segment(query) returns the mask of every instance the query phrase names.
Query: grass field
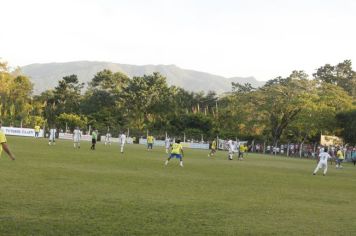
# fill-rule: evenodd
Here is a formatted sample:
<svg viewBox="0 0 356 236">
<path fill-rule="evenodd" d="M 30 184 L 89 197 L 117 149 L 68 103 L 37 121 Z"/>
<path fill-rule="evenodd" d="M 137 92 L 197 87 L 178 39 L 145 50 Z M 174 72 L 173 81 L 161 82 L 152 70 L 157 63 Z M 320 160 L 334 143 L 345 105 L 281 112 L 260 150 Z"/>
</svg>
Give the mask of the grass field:
<svg viewBox="0 0 356 236">
<path fill-rule="evenodd" d="M 315 161 L 256 155 L 251 154 L 243 161 L 228 161 L 225 152 L 219 152 L 215 159 L 209 159 L 205 150 L 185 150 L 184 168 L 178 167 L 178 160 L 172 160 L 167 167 L 163 166 L 166 155 L 163 149 L 156 147 L 150 152 L 140 145 L 127 145 L 124 154 L 120 154 L 118 146 L 114 145 L 108 148 L 99 142 L 95 151 L 90 151 L 88 142 L 82 142 L 81 150 L 74 150 L 70 141 L 57 141 L 57 146 L 48 146 L 45 139 L 7 137 L 10 147 L 17 157 L 17 161 L 12 161 L 3 153 L 0 163 L 0 235 L 356 235 L 356 167 L 346 163 L 343 170 L 336 170 L 333 166 L 329 166 L 328 176 L 323 177 L 320 171 L 316 177 L 311 174 L 316 165 Z"/>
</svg>

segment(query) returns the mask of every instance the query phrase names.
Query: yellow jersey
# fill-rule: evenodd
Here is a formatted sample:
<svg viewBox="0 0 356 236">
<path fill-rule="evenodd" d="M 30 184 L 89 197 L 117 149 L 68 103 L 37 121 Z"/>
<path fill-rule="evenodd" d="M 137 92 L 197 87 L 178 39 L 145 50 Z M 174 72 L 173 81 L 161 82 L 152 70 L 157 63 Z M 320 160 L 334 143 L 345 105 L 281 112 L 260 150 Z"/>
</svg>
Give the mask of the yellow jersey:
<svg viewBox="0 0 356 236">
<path fill-rule="evenodd" d="M 152 137 L 154 136 L 148 136 L 147 139 L 148 144 L 149 143 L 153 143 L 154 138 Z"/>
<path fill-rule="evenodd" d="M 40 132 L 40 126 L 35 126 L 34 130 L 35 128 L 35 132 Z"/>
<path fill-rule="evenodd" d="M 183 149 L 182 144 L 174 143 L 172 146 L 171 154 L 181 154 L 181 150 Z"/>
<path fill-rule="evenodd" d="M 247 147 L 243 145 L 241 145 L 239 149 L 240 149 L 240 152 L 246 152 L 247 151 Z"/>
<path fill-rule="evenodd" d="M 340 150 L 338 150 L 336 156 L 337 154 L 338 159 L 344 159 L 343 152 Z"/>
<path fill-rule="evenodd" d="M 212 149 L 216 149 L 216 143 L 215 139 L 212 143 L 211 147 Z"/>
<path fill-rule="evenodd" d="M 2 144 L 1 146 L 2 143 L 6 143 L 7 142 L 5 134 L 0 130 L 0 156 L 1 156 L 2 150 Z"/>
</svg>

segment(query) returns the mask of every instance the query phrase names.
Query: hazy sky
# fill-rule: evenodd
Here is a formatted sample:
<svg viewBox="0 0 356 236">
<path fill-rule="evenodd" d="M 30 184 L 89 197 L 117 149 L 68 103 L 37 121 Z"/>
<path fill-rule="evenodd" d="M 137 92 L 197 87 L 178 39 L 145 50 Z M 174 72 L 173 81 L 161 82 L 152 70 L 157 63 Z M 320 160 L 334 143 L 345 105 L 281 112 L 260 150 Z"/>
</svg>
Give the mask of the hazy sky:
<svg viewBox="0 0 356 236">
<path fill-rule="evenodd" d="M 20 66 L 33 63 L 62 62 L 80 60 L 96 60 L 138 65 L 149 64 L 174 64 L 183 68 L 203 71 L 228 77 L 239 76 L 254 76 L 259 80 L 268 80 L 279 75 L 286 76 L 294 69 L 303 70 L 310 74 L 317 68 L 327 63 L 335 64 L 349 58 L 356 64 L 356 0 L 197 0 L 0 0 L 0 57 L 8 61 L 11 66 Z"/>
</svg>

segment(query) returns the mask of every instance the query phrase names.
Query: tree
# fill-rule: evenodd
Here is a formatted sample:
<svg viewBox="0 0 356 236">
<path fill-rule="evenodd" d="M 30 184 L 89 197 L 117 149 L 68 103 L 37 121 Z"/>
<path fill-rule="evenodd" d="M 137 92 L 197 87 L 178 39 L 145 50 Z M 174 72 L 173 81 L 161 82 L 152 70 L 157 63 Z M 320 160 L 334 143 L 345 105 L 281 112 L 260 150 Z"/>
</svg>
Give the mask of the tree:
<svg viewBox="0 0 356 236">
<path fill-rule="evenodd" d="M 10 108 L 12 102 L 10 98 L 10 94 L 12 81 L 12 77 L 10 75 L 6 70 L 5 72 L 5 65 L 1 65 L 3 66 L 1 67 L 3 71 L 0 71 L 0 85 L 1 83 L 0 90 L 0 115 L 2 118 L 3 119 L 8 117 L 9 111 L 9 106 Z"/>
<path fill-rule="evenodd" d="M 167 85 L 166 78 L 158 73 L 154 73 L 151 75 L 145 75 L 142 77 L 133 77 L 129 84 L 127 88 L 123 93 L 123 97 L 125 101 L 125 106 L 128 110 L 128 121 L 130 122 L 130 126 L 140 130 L 147 128 L 152 124 L 158 119 L 164 117 L 166 114 L 166 101 L 168 101 L 169 90 Z"/>
<path fill-rule="evenodd" d="M 335 67 L 329 64 L 327 64 L 317 69 L 317 72 L 313 74 L 314 78 L 320 82 L 324 82 L 332 84 L 337 84 L 337 79 L 335 73 Z"/>
<path fill-rule="evenodd" d="M 32 107 L 30 103 L 30 99 L 32 92 L 33 88 L 33 84 L 30 82 L 29 78 L 20 75 L 20 76 L 15 77 L 13 80 L 12 86 L 10 88 L 11 92 L 10 94 L 10 98 L 13 102 L 14 107 L 15 111 L 14 117 L 12 118 L 13 122 L 14 120 L 18 120 L 23 121 L 30 116 L 30 113 L 32 109 Z"/>
<path fill-rule="evenodd" d="M 338 82 L 337 85 L 341 87 L 350 95 L 354 97 L 356 97 L 356 73 L 352 68 L 352 64 L 351 60 L 345 60 L 344 62 L 340 63 L 335 67 L 336 73 L 336 77 L 338 78 Z"/>
<path fill-rule="evenodd" d="M 265 123 L 268 124 L 266 127 L 271 135 L 273 145 L 277 145 L 285 129 L 296 119 L 297 115 L 307 107 L 311 99 L 311 95 L 316 93 L 315 89 L 316 87 L 314 82 L 307 79 L 307 75 L 302 71 L 293 71 L 289 77 L 285 78 L 279 77 L 269 82 L 256 93 L 255 105 L 259 108 L 260 112 L 265 113 Z"/>
<path fill-rule="evenodd" d="M 346 142 L 353 145 L 356 144 L 356 110 L 351 110 L 353 111 L 347 111 L 338 113 L 336 116 L 337 123 L 339 128 L 341 128 L 341 133 L 340 131 L 341 136 L 344 140 Z"/>
<path fill-rule="evenodd" d="M 342 88 L 350 95 L 354 97 L 356 97 L 356 73 L 352 68 L 352 64 L 351 60 L 344 60 L 346 61 L 340 63 L 335 66 L 330 66 L 332 65 L 328 64 L 317 69 L 317 72 L 313 74 L 314 78 L 319 81 L 328 83 L 336 85 Z"/>
<path fill-rule="evenodd" d="M 125 124 L 125 119 L 127 116 L 127 110 L 124 104 L 125 102 L 123 97 L 124 93 L 123 92 L 127 87 L 130 81 L 129 77 L 120 72 L 113 73 L 111 70 L 104 70 L 97 73 L 89 84 L 89 87 L 84 96 L 81 106 L 81 111 L 88 116 L 90 125 L 94 126 L 100 130 L 98 131 L 106 132 L 108 127 L 123 127 Z"/>
<path fill-rule="evenodd" d="M 61 114 L 60 114 L 57 120 L 59 127 L 68 127 L 72 132 L 75 128 L 76 127 L 85 128 L 87 124 L 87 118 L 84 116 L 80 116 L 75 114 L 71 114 L 63 113 Z"/>
<path fill-rule="evenodd" d="M 104 90 L 112 94 L 116 94 L 119 93 L 128 86 L 129 80 L 130 80 L 128 76 L 120 72 L 113 73 L 112 71 L 108 70 L 104 70 L 97 73 L 89 84 L 89 85 L 91 89 Z"/>
<path fill-rule="evenodd" d="M 42 114 L 48 125 L 51 126 L 55 125 L 55 121 L 58 114 L 57 109 L 55 95 L 53 90 L 49 90 L 42 92 L 40 96 L 35 97 L 35 100 L 43 104 L 43 114 Z"/>
<path fill-rule="evenodd" d="M 218 122 L 222 126 L 222 130 L 224 135 L 230 138 L 237 137 L 244 139 L 253 139 L 260 138 L 265 125 L 263 121 L 264 116 L 262 112 L 256 108 L 258 108 L 257 104 L 259 104 L 261 99 L 257 89 L 253 88 L 248 82 L 243 85 L 238 83 L 232 83 L 232 92 L 227 96 L 220 99 L 220 109 Z M 232 132 L 233 129 L 236 132 Z"/>
<path fill-rule="evenodd" d="M 82 100 L 80 107 L 81 112 L 88 117 L 88 124 L 96 127 L 102 132 L 106 131 L 108 127 L 116 127 L 123 124 L 123 113 L 118 110 L 116 103 L 117 101 L 113 95 L 107 91 L 103 90 L 94 90 L 90 91 L 87 91 Z"/>
<path fill-rule="evenodd" d="M 8 73 L 9 71 L 8 62 L 1 59 L 3 58 L 0 58 L 0 59 L 0 73 Z"/>
<path fill-rule="evenodd" d="M 80 83 L 76 75 L 64 76 L 59 82 L 57 86 L 53 90 L 49 90 L 42 92 L 40 96 L 35 96 L 35 101 L 43 104 L 43 115 L 47 122 L 49 126 L 59 125 L 57 118 L 63 113 L 80 113 L 79 108 L 82 97 L 81 96 L 81 90 L 85 84 Z"/>
<path fill-rule="evenodd" d="M 237 82 L 232 82 L 232 90 L 233 92 L 242 93 L 247 93 L 253 91 L 255 91 L 255 87 L 254 89 L 250 83 L 247 83 L 243 84 L 243 85 Z"/>
<path fill-rule="evenodd" d="M 54 88 L 54 96 L 56 108 L 56 112 L 58 115 L 62 113 L 74 113 L 78 111 L 79 110 L 79 106 L 81 99 L 81 89 L 82 89 L 84 85 L 83 83 L 79 83 L 79 81 L 76 75 L 72 75 L 68 76 L 63 77 L 63 79 L 58 82 L 58 86 Z"/>
<path fill-rule="evenodd" d="M 32 92 L 33 86 L 29 79 L 25 76 L 21 75 L 20 71 L 16 71 L 16 75 L 10 72 L 6 62 L 0 62 L 0 116 L 6 121 L 13 123 L 18 122 L 22 122 L 27 120 L 30 114 L 31 109 L 30 99 Z"/>
<path fill-rule="evenodd" d="M 192 137 L 196 139 L 198 138 L 200 139 L 202 134 L 206 137 L 210 137 L 213 126 L 213 123 L 211 118 L 207 116 L 202 113 L 189 113 L 187 114 L 182 114 L 178 116 L 173 117 L 170 121 L 170 126 L 169 133 L 177 135 L 181 135 L 182 133 L 186 133 L 186 135 Z"/>
<path fill-rule="evenodd" d="M 320 116 L 318 120 L 318 124 L 319 130 L 326 134 L 338 134 L 340 130 L 337 130 L 338 125 L 337 124 L 337 119 L 336 117 L 338 113 L 349 111 L 354 109 L 353 98 L 344 91 L 341 87 L 327 83 L 323 83 L 319 85 L 318 92 L 319 100 L 318 107 L 319 105 Z"/>
</svg>

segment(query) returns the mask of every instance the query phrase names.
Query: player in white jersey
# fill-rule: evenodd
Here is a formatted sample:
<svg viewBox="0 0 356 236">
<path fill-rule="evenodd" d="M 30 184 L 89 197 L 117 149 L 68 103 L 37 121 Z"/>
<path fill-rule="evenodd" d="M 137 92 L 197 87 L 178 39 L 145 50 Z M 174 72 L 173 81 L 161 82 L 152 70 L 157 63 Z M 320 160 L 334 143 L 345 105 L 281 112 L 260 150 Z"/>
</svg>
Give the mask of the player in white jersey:
<svg viewBox="0 0 356 236">
<path fill-rule="evenodd" d="M 111 133 L 107 132 L 109 133 L 106 133 L 105 140 L 105 147 L 108 143 L 111 147 Z"/>
<path fill-rule="evenodd" d="M 168 154 L 169 152 L 169 150 L 171 146 L 171 141 L 169 137 L 166 137 L 165 142 L 166 153 Z"/>
<path fill-rule="evenodd" d="M 119 138 L 120 140 L 120 146 L 121 150 L 120 150 L 122 154 L 124 151 L 124 146 L 126 142 L 126 134 L 124 133 L 122 133 Z"/>
<path fill-rule="evenodd" d="M 236 151 L 236 146 L 234 142 L 230 139 L 227 143 L 228 149 L 228 154 L 229 152 L 228 157 L 228 159 L 231 160 L 233 159 L 233 156 Z"/>
<path fill-rule="evenodd" d="M 322 150 L 321 148 L 319 156 L 319 160 L 318 164 L 313 173 L 313 175 L 317 175 L 315 174 L 317 173 L 319 169 L 324 168 L 324 172 L 323 175 L 325 176 L 327 172 L 327 166 L 328 162 L 327 164 L 328 159 L 332 158 L 331 157 L 328 152 L 327 149 Z"/>
<path fill-rule="evenodd" d="M 74 148 L 80 148 L 80 142 L 82 133 L 81 132 L 79 128 L 80 127 L 76 127 L 76 128 L 73 132 L 73 136 Z"/>
<path fill-rule="evenodd" d="M 56 132 L 57 132 L 55 128 L 53 127 L 54 128 L 50 129 L 49 136 L 49 141 L 48 145 L 52 145 L 53 144 L 54 146 L 55 142 L 55 138 Z"/>
</svg>

